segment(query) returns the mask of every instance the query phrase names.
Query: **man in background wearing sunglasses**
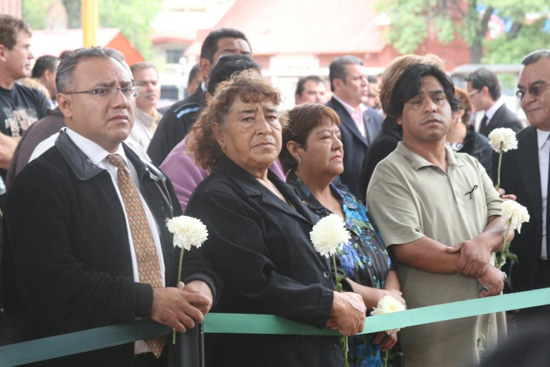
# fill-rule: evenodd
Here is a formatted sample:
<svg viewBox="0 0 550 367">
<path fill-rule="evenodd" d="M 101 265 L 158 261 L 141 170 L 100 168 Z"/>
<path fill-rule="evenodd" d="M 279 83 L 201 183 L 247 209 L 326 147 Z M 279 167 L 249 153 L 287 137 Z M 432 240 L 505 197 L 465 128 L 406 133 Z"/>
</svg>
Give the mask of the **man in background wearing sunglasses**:
<svg viewBox="0 0 550 367">
<path fill-rule="evenodd" d="M 24 168 L 14 180 L 6 203 L 5 218 L 6 239 L 3 268 L 6 276 L 6 308 L 16 342 L 148 318 L 183 332 L 201 322 L 213 303 L 217 281 L 209 266 L 196 251 L 187 251 L 184 260 L 182 279 L 185 284 L 177 287 L 177 254 L 164 220 L 181 214 L 181 209 L 168 179 L 157 169 L 141 160 L 137 154 L 122 143 L 129 135 L 134 122 L 135 99 L 141 88 L 133 85 L 131 72 L 120 53 L 113 49 L 97 48 L 76 50 L 65 57 L 59 65 L 57 78 L 58 102 L 67 127 L 60 132 L 54 146 Z M 41 363 L 40 366 L 167 366 L 169 350 L 167 337 L 159 337 Z"/>
<path fill-rule="evenodd" d="M 550 263 L 548 243 L 550 235 L 547 230 L 549 221 L 547 217 L 550 213 L 548 209 L 550 149 L 550 49 L 534 51 L 522 60 L 523 67 L 518 84 L 517 94 L 530 125 L 517 135 L 518 149 L 505 153 L 502 160 L 501 187 L 508 193 L 515 194 L 519 203 L 527 207 L 531 218 L 528 223 L 523 224 L 521 231 L 512 242 L 511 249 L 518 257 L 518 262 L 512 265 L 510 281 L 514 292 L 550 287 Z M 547 313 L 550 307 L 521 310 L 525 315 L 545 309 Z"/>
<path fill-rule="evenodd" d="M 501 96 L 501 89 L 499 81 L 495 73 L 485 68 L 480 68 L 473 72 L 466 78 L 467 82 L 467 90 L 471 97 L 473 105 L 476 111 L 486 111 L 476 131 L 486 136 L 495 128 L 510 128 L 516 132 L 520 131 L 523 127 L 522 123 L 516 115 L 508 109 L 502 100 L 499 100 Z"/>
</svg>

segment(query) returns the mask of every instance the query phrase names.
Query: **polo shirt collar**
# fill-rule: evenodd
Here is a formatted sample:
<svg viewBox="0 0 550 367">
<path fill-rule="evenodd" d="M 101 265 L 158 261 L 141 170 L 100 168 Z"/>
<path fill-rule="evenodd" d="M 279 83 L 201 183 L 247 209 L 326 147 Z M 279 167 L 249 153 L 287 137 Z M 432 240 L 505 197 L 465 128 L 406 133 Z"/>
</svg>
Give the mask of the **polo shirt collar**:
<svg viewBox="0 0 550 367">
<path fill-rule="evenodd" d="M 396 148 L 396 152 L 402 155 L 410 164 L 413 169 L 417 171 L 425 167 L 433 167 L 440 168 L 416 153 L 411 150 L 401 141 Z M 446 146 L 445 148 L 447 161 L 450 166 L 463 166 L 463 163 L 457 163 L 456 157 L 454 153 L 450 148 Z"/>
</svg>

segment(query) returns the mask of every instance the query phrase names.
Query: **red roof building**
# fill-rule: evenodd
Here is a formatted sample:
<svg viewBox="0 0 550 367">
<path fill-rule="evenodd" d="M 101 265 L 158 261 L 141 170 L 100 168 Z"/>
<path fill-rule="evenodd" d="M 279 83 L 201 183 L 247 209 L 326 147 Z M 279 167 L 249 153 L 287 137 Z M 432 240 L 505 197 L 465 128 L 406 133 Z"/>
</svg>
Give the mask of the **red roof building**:
<svg viewBox="0 0 550 367">
<path fill-rule="evenodd" d="M 66 29 L 62 30 L 34 30 L 31 40 L 31 50 L 36 58 L 45 55 L 59 56 L 63 51 L 72 50 L 83 47 L 83 37 L 81 29 Z M 126 62 L 130 65 L 144 60 L 143 56 L 132 46 L 130 42 L 122 33 L 118 28 L 106 28 L 97 30 L 97 45 L 112 48 L 118 50 L 124 55 Z"/>
<path fill-rule="evenodd" d="M 280 62 L 276 59 L 287 56 L 302 58 L 307 57 L 315 59 L 318 69 L 326 68 L 335 57 L 347 54 L 354 55 L 364 60 L 366 66 L 372 68 L 383 68 L 399 53 L 387 43 L 384 37 L 385 27 L 383 19 L 374 9 L 374 0 L 268 0 L 264 1 L 250 0 L 236 0 L 234 4 L 213 29 L 228 27 L 239 29 L 247 35 L 252 46 L 254 58 L 262 64 L 265 70 L 269 70 Z M 467 44 L 461 40 L 457 40 L 447 45 L 443 45 L 431 37 L 420 46 L 416 53 L 421 54 L 434 53 L 446 60 L 446 68 L 450 70 L 459 65 L 469 62 L 469 53 Z M 189 57 L 199 57 L 201 44 L 210 30 L 206 30 L 198 33 L 198 39 L 186 50 L 185 55 Z"/>
</svg>

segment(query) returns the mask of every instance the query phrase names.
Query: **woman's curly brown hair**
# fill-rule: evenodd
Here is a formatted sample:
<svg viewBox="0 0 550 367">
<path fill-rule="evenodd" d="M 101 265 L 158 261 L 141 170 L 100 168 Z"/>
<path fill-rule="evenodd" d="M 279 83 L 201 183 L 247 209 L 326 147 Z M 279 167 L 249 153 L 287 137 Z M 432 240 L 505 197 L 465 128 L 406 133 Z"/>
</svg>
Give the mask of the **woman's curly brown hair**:
<svg viewBox="0 0 550 367">
<path fill-rule="evenodd" d="M 210 172 L 224 155 L 213 133 L 212 128 L 213 123 L 217 122 L 221 125 L 225 125 L 225 120 L 228 113 L 236 98 L 240 98 L 244 103 L 255 103 L 268 100 L 277 106 L 281 103 L 281 98 L 280 93 L 271 83 L 268 79 L 261 76 L 257 70 L 246 70 L 239 73 L 233 74 L 230 80 L 220 83 L 212 99 L 201 113 L 197 121 L 193 126 L 188 139 L 188 151 L 193 154 L 197 164 Z"/>
</svg>

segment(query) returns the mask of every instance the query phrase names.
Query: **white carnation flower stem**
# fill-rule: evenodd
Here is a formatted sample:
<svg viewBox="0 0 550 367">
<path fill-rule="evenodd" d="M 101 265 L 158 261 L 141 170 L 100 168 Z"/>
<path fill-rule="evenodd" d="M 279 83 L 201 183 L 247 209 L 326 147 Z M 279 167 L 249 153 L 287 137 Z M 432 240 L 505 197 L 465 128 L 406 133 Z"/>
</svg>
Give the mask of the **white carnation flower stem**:
<svg viewBox="0 0 550 367">
<path fill-rule="evenodd" d="M 184 247 L 180 248 L 180 253 L 178 269 L 176 285 L 176 287 L 178 287 L 181 280 L 182 264 L 183 257 L 184 253 Z M 174 328 L 173 333 L 173 339 L 172 341 L 174 345 L 176 342 L 176 332 Z"/>
<path fill-rule="evenodd" d="M 348 355 L 349 351 L 348 338 L 343 336 L 341 337 L 342 351 L 342 352 L 344 360 L 344 367 L 349 367 Z M 343 292 L 343 288 L 341 282 L 342 281 L 338 281 L 338 276 L 336 264 L 336 256 L 333 252 L 332 257 L 333 266 L 335 277 L 336 287 L 338 292 L 342 293 Z"/>
<path fill-rule="evenodd" d="M 505 264 L 508 257 L 509 248 L 510 244 L 508 240 L 508 234 L 510 230 L 512 225 L 512 221 L 510 220 L 509 219 L 508 224 L 504 237 L 502 249 L 497 259 L 496 267 L 497 267 L 500 271 L 503 265 Z"/>
<path fill-rule="evenodd" d="M 503 148 L 504 142 L 501 142 L 499 154 L 498 166 L 497 175 L 497 183 L 495 188 L 498 192 L 499 187 L 500 189 L 501 179 L 501 169 L 503 153 Z"/>
</svg>

